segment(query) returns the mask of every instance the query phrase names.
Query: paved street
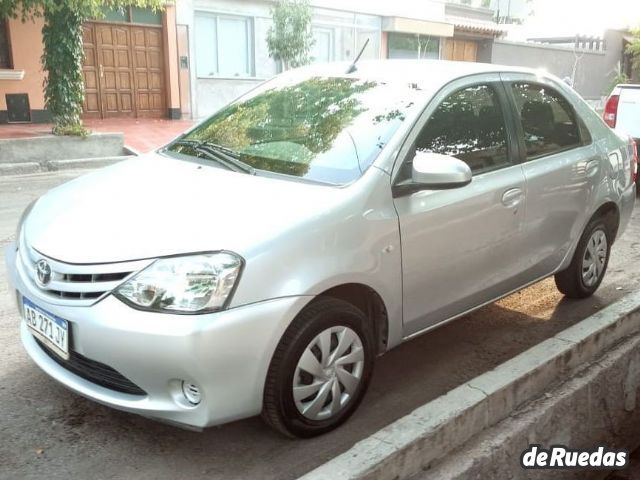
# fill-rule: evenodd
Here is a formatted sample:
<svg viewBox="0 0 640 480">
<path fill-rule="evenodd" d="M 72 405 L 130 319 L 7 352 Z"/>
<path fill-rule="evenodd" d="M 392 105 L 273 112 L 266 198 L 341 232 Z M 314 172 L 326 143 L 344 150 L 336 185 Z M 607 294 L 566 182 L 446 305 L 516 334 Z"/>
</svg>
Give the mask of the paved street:
<svg viewBox="0 0 640 480">
<path fill-rule="evenodd" d="M 71 478 L 183 479 L 294 478 L 347 449 L 354 443 L 415 408 L 508 359 L 603 307 L 640 285 L 639 262 L 640 211 L 636 210 L 632 225 L 614 247 L 608 274 L 596 297 L 582 301 L 564 300 L 555 288 L 553 280 L 547 280 L 395 349 L 377 362 L 372 385 L 359 411 L 343 428 L 320 438 L 304 441 L 293 441 L 280 437 L 255 418 L 197 433 L 185 431 L 100 406 L 69 392 L 48 378 L 27 358 L 18 341 L 18 317 L 7 287 L 4 269 L 0 268 L 0 430 L 0 479 Z M 19 177 L 0 177 L 0 246 L 5 247 L 13 236 L 18 216 L 28 202 L 50 188 L 72 177 L 78 173 L 59 173 Z"/>
</svg>

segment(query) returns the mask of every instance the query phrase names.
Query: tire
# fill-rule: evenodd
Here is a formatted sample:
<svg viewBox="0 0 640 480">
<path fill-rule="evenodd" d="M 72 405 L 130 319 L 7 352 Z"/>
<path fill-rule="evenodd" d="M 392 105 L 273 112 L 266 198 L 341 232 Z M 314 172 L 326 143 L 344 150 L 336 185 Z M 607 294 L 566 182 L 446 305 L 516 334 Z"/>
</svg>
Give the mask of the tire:
<svg viewBox="0 0 640 480">
<path fill-rule="evenodd" d="M 375 356 L 374 337 L 371 326 L 364 313 L 347 302 L 329 297 L 319 297 L 302 310 L 283 335 L 272 358 L 265 383 L 262 417 L 266 423 L 279 432 L 290 437 L 309 438 L 329 432 L 345 422 L 357 408 L 363 397 L 370 381 Z M 360 379 L 355 385 L 352 378 Z M 304 369 L 314 370 L 315 375 Z M 332 365 L 331 359 L 339 363 Z"/>
<path fill-rule="evenodd" d="M 613 236 L 604 219 L 600 217 L 592 220 L 585 229 L 576 249 L 571 263 L 567 269 L 555 275 L 555 282 L 559 291 L 569 298 L 586 298 L 592 295 L 596 291 L 605 275 L 610 256 L 610 251 L 613 240 Z M 594 258 L 594 263 L 591 271 L 593 275 L 587 275 L 587 266 L 583 272 L 583 261 L 586 266 L 590 258 Z M 599 243 L 603 238 L 606 244 Z M 596 258 L 592 257 L 595 250 Z"/>
</svg>

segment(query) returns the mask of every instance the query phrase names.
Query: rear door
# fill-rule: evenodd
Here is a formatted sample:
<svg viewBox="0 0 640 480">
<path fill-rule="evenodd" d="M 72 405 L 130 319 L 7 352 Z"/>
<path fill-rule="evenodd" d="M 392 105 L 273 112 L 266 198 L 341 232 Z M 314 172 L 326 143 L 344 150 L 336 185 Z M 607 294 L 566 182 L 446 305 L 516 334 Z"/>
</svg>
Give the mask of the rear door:
<svg viewBox="0 0 640 480">
<path fill-rule="evenodd" d="M 455 156 L 469 165 L 473 173 L 472 184 L 454 190 L 426 190 L 396 197 L 394 201 L 399 218 L 402 246 L 403 310 L 405 337 L 413 334 L 489 301 L 520 286 L 517 279 L 523 259 L 520 253 L 525 206 L 524 177 L 514 147 L 515 138 L 510 129 L 509 115 L 499 74 L 459 80 L 445 87 L 432 101 L 404 145 L 394 171 L 394 183 L 411 179 L 412 160 L 417 150 Z"/>
<path fill-rule="evenodd" d="M 533 76 L 520 76 L 512 74 L 503 76 L 506 88 L 517 117 L 516 126 L 519 131 L 520 147 L 523 160 L 522 166 L 526 182 L 527 205 L 521 254 L 527 259 L 527 275 L 531 281 L 551 274 L 558 268 L 579 236 L 588 216 L 591 197 L 602 174 L 603 154 L 592 141 L 587 129 L 570 102 L 552 82 Z"/>
</svg>

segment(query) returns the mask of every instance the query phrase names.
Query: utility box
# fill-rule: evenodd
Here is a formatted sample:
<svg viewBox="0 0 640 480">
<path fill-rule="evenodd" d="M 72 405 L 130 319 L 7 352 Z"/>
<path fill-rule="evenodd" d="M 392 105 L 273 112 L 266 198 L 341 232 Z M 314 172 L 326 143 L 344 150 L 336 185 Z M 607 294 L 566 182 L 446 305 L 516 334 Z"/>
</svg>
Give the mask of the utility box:
<svg viewBox="0 0 640 480">
<path fill-rule="evenodd" d="M 8 123 L 27 123 L 31 122 L 31 115 L 28 94 L 25 93 L 21 94 L 5 94 L 8 117 Z"/>
</svg>

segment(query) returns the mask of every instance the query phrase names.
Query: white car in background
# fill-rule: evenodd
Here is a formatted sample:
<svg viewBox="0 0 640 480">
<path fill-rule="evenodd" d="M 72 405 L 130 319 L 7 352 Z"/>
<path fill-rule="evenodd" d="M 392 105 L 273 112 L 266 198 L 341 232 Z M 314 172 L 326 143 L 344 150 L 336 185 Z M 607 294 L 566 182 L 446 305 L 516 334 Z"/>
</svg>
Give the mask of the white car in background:
<svg viewBox="0 0 640 480">
<path fill-rule="evenodd" d="M 605 122 L 618 133 L 631 136 L 637 144 L 640 142 L 640 84 L 619 84 L 613 90 L 608 98 L 606 103 L 603 117 Z"/>
</svg>

